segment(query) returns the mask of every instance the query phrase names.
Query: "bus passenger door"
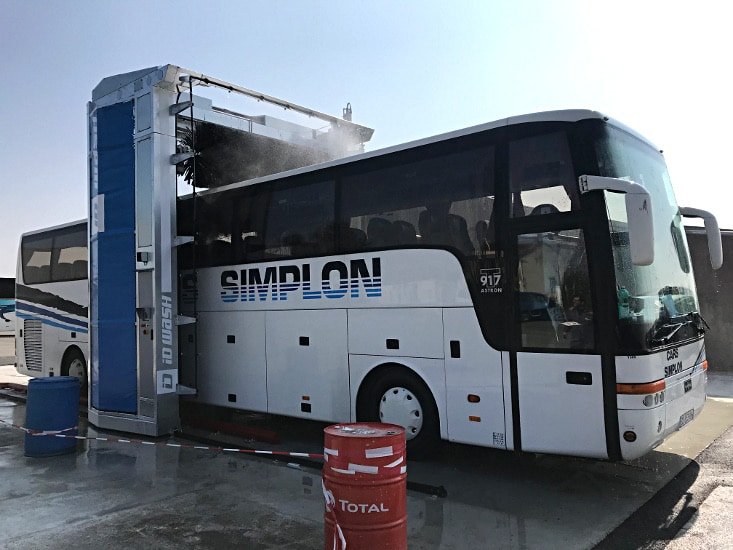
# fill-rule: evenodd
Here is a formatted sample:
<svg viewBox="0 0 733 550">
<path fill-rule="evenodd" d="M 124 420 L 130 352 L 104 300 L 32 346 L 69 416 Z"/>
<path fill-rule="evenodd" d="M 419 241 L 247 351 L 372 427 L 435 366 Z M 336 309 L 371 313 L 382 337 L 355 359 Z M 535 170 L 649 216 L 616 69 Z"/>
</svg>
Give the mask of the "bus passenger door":
<svg viewBox="0 0 733 550">
<path fill-rule="evenodd" d="M 593 304 L 583 231 L 579 229 L 540 230 L 538 224 L 532 223 L 537 231 L 514 233 L 513 301 L 515 324 L 514 351 L 510 353 L 514 437 L 524 451 L 544 452 L 586 456 L 607 457 L 603 396 L 601 355 L 595 352 Z"/>
</svg>

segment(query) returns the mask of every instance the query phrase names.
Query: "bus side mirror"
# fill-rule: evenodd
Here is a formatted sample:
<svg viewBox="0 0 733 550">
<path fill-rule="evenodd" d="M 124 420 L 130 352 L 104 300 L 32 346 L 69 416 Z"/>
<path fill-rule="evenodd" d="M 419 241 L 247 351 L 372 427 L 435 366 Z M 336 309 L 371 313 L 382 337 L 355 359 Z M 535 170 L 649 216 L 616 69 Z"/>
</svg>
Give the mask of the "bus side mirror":
<svg viewBox="0 0 733 550">
<path fill-rule="evenodd" d="M 710 258 L 712 269 L 716 270 L 722 267 L 723 260 L 723 256 L 721 235 L 717 221 L 714 215 L 707 211 L 694 208 L 685 207 L 681 207 L 680 212 L 682 216 L 699 218 L 703 219 L 707 237 Z"/>
<path fill-rule="evenodd" d="M 585 175 L 579 177 L 579 187 L 581 194 L 597 190 L 603 190 L 624 193 L 628 225 L 631 259 L 633 264 L 642 266 L 649 265 L 654 262 L 654 234 L 652 204 L 651 198 L 647 190 L 640 184 L 630 181 L 617 178 Z"/>
</svg>

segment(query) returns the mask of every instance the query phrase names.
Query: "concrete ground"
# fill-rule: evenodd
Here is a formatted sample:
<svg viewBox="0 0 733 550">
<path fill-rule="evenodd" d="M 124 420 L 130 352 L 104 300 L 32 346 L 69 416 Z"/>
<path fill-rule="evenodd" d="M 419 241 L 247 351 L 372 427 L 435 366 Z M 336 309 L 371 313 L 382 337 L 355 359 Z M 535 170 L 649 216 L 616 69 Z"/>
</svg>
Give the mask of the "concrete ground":
<svg viewBox="0 0 733 550">
<path fill-rule="evenodd" d="M 27 386 L 28 382 L 30 378 L 17 372 L 14 365 L 10 364 L 11 365 L 0 365 L 0 384 L 7 383 L 19 386 Z"/>
<path fill-rule="evenodd" d="M 729 509 L 733 448 L 733 400 L 725 397 L 710 398 L 701 416 L 650 454 L 636 461 L 617 463 L 553 456 L 528 456 L 461 445 L 445 445 L 433 461 L 409 463 L 408 522 L 410 549 L 497 548 L 592 548 L 596 545 L 611 548 L 662 547 L 677 535 L 671 548 L 724 547 L 728 531 L 710 528 Z M 245 455 L 199 450 L 95 441 L 81 441 L 74 454 L 52 458 L 23 457 L 23 433 L 0 423 L 0 548 L 123 548 L 141 546 L 156 548 L 214 548 L 226 546 L 245 548 L 322 548 L 323 504 L 319 470 L 316 464 L 297 465 Z M 321 452 L 320 425 L 295 421 L 282 423 L 283 450 Z M 0 420 L 22 425 L 26 416 L 24 403 L 0 398 Z M 723 377 L 711 387 L 711 395 L 726 393 L 730 379 Z M 430 496 L 431 488 L 441 486 L 447 491 L 446 497 Z M 0 378 L 14 374 L 0 366 Z M 665 531 L 654 531 L 660 523 L 670 526 Z M 274 449 L 272 445 L 256 444 L 257 448 Z M 98 435 L 92 426 L 88 435 Z"/>
<path fill-rule="evenodd" d="M 634 550 L 640 548 L 647 550 L 670 550 L 727 549 L 733 548 L 733 465 L 733 428 L 729 428 L 726 433 L 719 437 L 646 503 L 629 517 L 598 546 L 595 550 Z"/>
<path fill-rule="evenodd" d="M 702 503 L 697 513 L 682 528 L 678 536 L 667 545 L 667 550 L 687 550 L 710 549 L 720 550 L 726 548 L 733 548 L 733 486 L 717 486 Z"/>
<path fill-rule="evenodd" d="M 0 365 L 7 365 L 15 363 L 15 341 L 14 336 L 10 335 L 0 335 Z"/>
</svg>

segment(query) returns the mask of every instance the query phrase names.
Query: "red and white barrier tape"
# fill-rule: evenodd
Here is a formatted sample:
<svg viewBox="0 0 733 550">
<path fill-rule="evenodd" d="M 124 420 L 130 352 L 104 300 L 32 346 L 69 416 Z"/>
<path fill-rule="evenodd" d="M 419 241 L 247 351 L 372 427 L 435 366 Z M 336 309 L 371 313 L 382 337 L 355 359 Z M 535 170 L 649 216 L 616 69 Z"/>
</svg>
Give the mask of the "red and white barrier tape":
<svg viewBox="0 0 733 550">
<path fill-rule="evenodd" d="M 47 431 L 34 430 L 7 422 L 0 419 L 1 423 L 20 430 L 32 436 L 49 436 L 82 440 L 97 441 L 143 445 L 204 450 L 216 452 L 225 452 L 251 454 L 282 456 L 301 458 L 323 459 L 324 454 L 312 453 L 277 451 L 259 450 L 235 448 L 228 448 L 216 446 L 210 446 L 196 445 L 184 443 L 171 443 L 163 441 L 150 441 L 132 438 L 106 437 L 95 437 L 75 435 L 67 435 L 63 433 L 69 431 L 77 429 L 77 427 L 68 428 L 63 430 Z"/>
<path fill-rule="evenodd" d="M 0 418 L 0 423 L 10 426 L 10 427 L 18 429 L 30 435 L 35 436 L 54 436 L 62 434 L 69 431 L 75 430 L 79 427 L 77 426 L 72 427 L 61 430 L 36 430 L 28 428 L 8 422 L 4 421 Z"/>
<path fill-rule="evenodd" d="M 325 503 L 326 512 L 330 515 L 334 524 L 333 543 L 332 550 L 346 550 L 347 544 L 343 531 L 337 520 L 335 511 L 336 505 L 335 498 L 332 491 L 331 491 L 326 488 L 324 479 L 322 477 L 322 487 Z"/>
</svg>

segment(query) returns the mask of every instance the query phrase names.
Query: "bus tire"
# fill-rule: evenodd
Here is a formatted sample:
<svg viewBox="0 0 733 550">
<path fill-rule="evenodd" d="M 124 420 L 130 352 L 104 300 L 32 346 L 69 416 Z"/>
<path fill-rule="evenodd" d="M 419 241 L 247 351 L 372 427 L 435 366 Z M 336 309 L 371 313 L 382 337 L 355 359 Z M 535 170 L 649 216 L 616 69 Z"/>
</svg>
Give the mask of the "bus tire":
<svg viewBox="0 0 733 550">
<path fill-rule="evenodd" d="M 405 428 L 407 443 L 407 455 L 409 459 L 419 459 L 428 457 L 436 452 L 440 442 L 439 415 L 433 396 L 426 384 L 416 375 L 407 369 L 393 368 L 376 375 L 373 379 L 369 380 L 361 395 L 358 417 L 362 420 L 398 424 Z"/>
<path fill-rule="evenodd" d="M 81 397 L 85 397 L 87 392 L 87 386 L 88 374 L 86 361 L 82 352 L 77 347 L 70 347 L 65 353 L 62 361 L 61 372 L 61 376 L 76 376 L 80 381 L 80 391 Z"/>
</svg>

